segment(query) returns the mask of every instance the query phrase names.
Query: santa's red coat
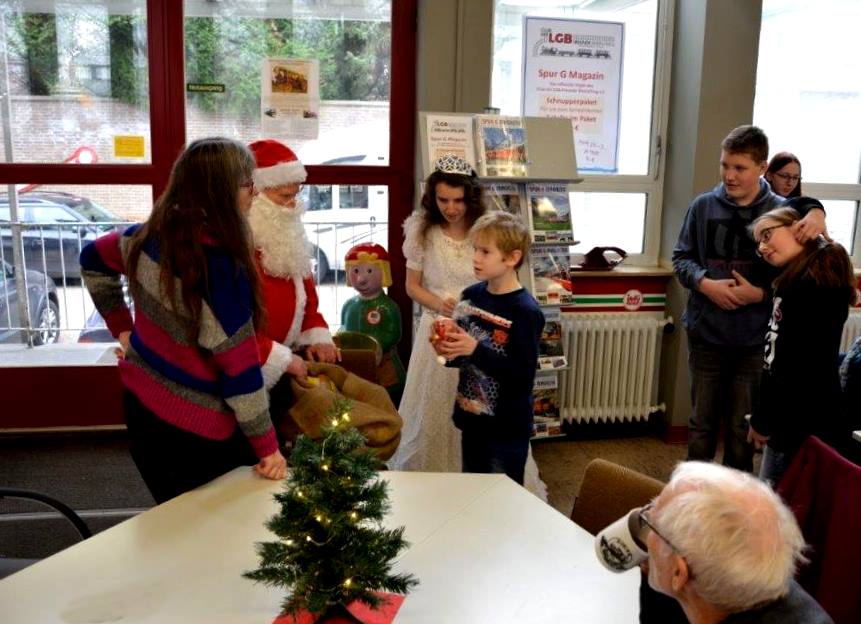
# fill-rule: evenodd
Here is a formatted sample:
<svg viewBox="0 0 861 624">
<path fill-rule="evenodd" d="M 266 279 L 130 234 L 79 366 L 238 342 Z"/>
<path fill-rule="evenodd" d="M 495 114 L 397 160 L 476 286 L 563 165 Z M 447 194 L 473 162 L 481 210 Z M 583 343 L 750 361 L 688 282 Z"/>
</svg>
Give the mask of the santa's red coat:
<svg viewBox="0 0 861 624">
<path fill-rule="evenodd" d="M 267 321 L 265 329 L 258 331 L 258 343 L 261 362 L 266 362 L 272 350 L 273 341 L 286 346 L 292 351 L 312 344 L 333 343 L 326 321 L 318 309 L 319 300 L 314 280 L 311 275 L 304 277 L 276 277 L 267 274 L 261 265 L 259 251 L 256 255 L 258 271 L 260 276 Z"/>
</svg>

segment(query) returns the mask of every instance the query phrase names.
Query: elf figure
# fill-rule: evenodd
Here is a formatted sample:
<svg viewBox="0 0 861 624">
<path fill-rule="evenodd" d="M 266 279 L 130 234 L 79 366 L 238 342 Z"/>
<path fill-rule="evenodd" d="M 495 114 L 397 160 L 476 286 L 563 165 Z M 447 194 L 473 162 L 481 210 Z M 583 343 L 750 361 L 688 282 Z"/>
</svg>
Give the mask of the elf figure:
<svg viewBox="0 0 861 624">
<path fill-rule="evenodd" d="M 318 297 L 311 267 L 311 247 L 300 218 L 305 208 L 298 196 L 307 171 L 291 149 L 278 141 L 267 139 L 253 142 L 249 146 L 256 160 L 253 182 L 259 193 L 254 197 L 248 219 L 253 236 L 267 318 L 266 330 L 257 334 L 264 379 L 267 389 L 272 389 L 284 373 L 301 379 L 308 375 L 304 359 L 333 363 L 337 358 L 337 352 L 326 322 L 318 310 Z"/>
<path fill-rule="evenodd" d="M 345 259 L 348 284 L 360 293 L 344 303 L 341 316 L 342 328 L 349 331 L 354 331 L 369 335 L 376 339 L 382 347 L 383 355 L 377 371 L 379 384 L 386 388 L 395 406 L 399 404 L 406 376 L 396 348 L 401 338 L 401 318 L 398 306 L 382 289 L 392 284 L 388 254 L 382 246 L 370 242 L 353 246 L 347 253 Z"/>
</svg>

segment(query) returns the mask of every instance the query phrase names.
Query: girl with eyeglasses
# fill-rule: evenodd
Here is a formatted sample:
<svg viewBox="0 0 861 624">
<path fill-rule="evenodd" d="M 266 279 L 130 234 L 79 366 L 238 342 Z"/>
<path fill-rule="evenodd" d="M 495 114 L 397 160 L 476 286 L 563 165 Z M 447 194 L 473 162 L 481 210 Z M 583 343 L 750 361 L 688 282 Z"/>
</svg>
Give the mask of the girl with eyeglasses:
<svg viewBox="0 0 861 624">
<path fill-rule="evenodd" d="M 783 151 L 775 154 L 770 161 L 764 176 L 776 195 L 787 198 L 793 198 L 801 196 L 801 165 L 799 160 L 793 153 Z"/>
<path fill-rule="evenodd" d="M 833 445 L 842 445 L 845 436 L 841 413 L 841 390 L 838 371 L 838 352 L 843 328 L 850 307 L 856 300 L 856 283 L 850 258 L 842 246 L 821 236 L 801 244 L 793 234 L 792 227 L 801 218 L 798 210 L 822 208 L 821 203 L 814 198 L 800 197 L 788 201 L 786 206 L 767 212 L 753 222 L 751 232 L 757 245 L 757 252 L 767 263 L 782 270 L 773 283 L 773 309 L 766 333 L 763 372 L 758 401 L 754 405 L 748 437 L 758 449 L 764 446 L 760 477 L 776 485 L 803 441 L 809 435 L 816 435 Z"/>
<path fill-rule="evenodd" d="M 206 138 L 191 142 L 175 162 L 164 194 L 156 201 L 149 219 L 122 232 L 112 232 L 87 245 L 81 254 L 82 277 L 97 309 L 118 341 L 119 372 L 124 388 L 124 417 L 127 424 L 132 457 L 155 501 L 160 503 L 203 484 L 239 466 L 254 465 L 256 472 L 267 479 L 283 479 L 287 464 L 279 449 L 269 413 L 255 334 L 263 319 L 260 290 L 246 215 L 256 192 L 253 185 L 254 157 L 245 145 L 227 138 Z M 124 302 L 121 278 L 126 275 L 134 303 L 134 315 Z"/>
</svg>

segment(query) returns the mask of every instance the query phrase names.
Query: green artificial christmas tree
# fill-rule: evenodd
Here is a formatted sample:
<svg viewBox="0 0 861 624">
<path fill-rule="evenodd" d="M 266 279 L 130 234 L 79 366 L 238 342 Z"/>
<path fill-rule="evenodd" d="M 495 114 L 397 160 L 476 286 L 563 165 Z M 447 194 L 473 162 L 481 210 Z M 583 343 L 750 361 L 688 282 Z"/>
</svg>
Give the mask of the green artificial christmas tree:
<svg viewBox="0 0 861 624">
<path fill-rule="evenodd" d="M 405 594 L 418 582 L 411 574 L 391 574 L 392 559 L 409 544 L 403 538 L 404 527 L 387 531 L 380 524 L 389 507 L 386 481 L 376 478 L 381 463 L 364 445 L 364 437 L 350 423 L 351 402 L 338 399 L 328 414 L 329 424 L 322 428 L 319 441 L 299 435 L 291 456 L 291 469 L 284 491 L 275 495 L 281 510 L 266 523 L 279 540 L 256 544 L 261 564 L 256 570 L 244 573 L 245 577 L 268 585 L 287 588 L 288 592 L 281 611 L 294 616 L 304 609 L 317 616 L 318 623 L 335 614 L 348 617 L 346 606 L 357 600 L 377 609 L 382 600 L 373 590 Z"/>
</svg>

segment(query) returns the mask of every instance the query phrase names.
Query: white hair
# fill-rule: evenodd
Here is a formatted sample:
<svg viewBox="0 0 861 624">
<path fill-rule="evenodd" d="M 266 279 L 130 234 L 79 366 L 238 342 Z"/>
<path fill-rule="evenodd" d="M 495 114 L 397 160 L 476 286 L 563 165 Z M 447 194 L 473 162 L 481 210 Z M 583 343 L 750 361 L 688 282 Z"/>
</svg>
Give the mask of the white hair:
<svg viewBox="0 0 861 624">
<path fill-rule="evenodd" d="M 666 489 L 668 500 L 661 508 L 657 521 L 659 530 L 677 548 L 688 564 L 691 576 L 691 586 L 706 602 L 732 613 L 749 609 L 757 605 L 775 600 L 785 594 L 798 565 L 805 561 L 802 554 L 805 544 L 794 515 L 769 486 L 752 475 L 711 463 L 699 462 L 682 462 L 676 468 Z"/>
<path fill-rule="evenodd" d="M 286 207 L 275 203 L 262 192 L 254 197 L 247 218 L 252 234 L 255 246 L 261 253 L 261 263 L 266 273 L 274 277 L 289 278 L 298 277 L 303 278 L 311 275 L 312 269 L 311 263 L 312 251 L 301 218 L 304 207 L 297 197 L 295 207 Z"/>
</svg>

